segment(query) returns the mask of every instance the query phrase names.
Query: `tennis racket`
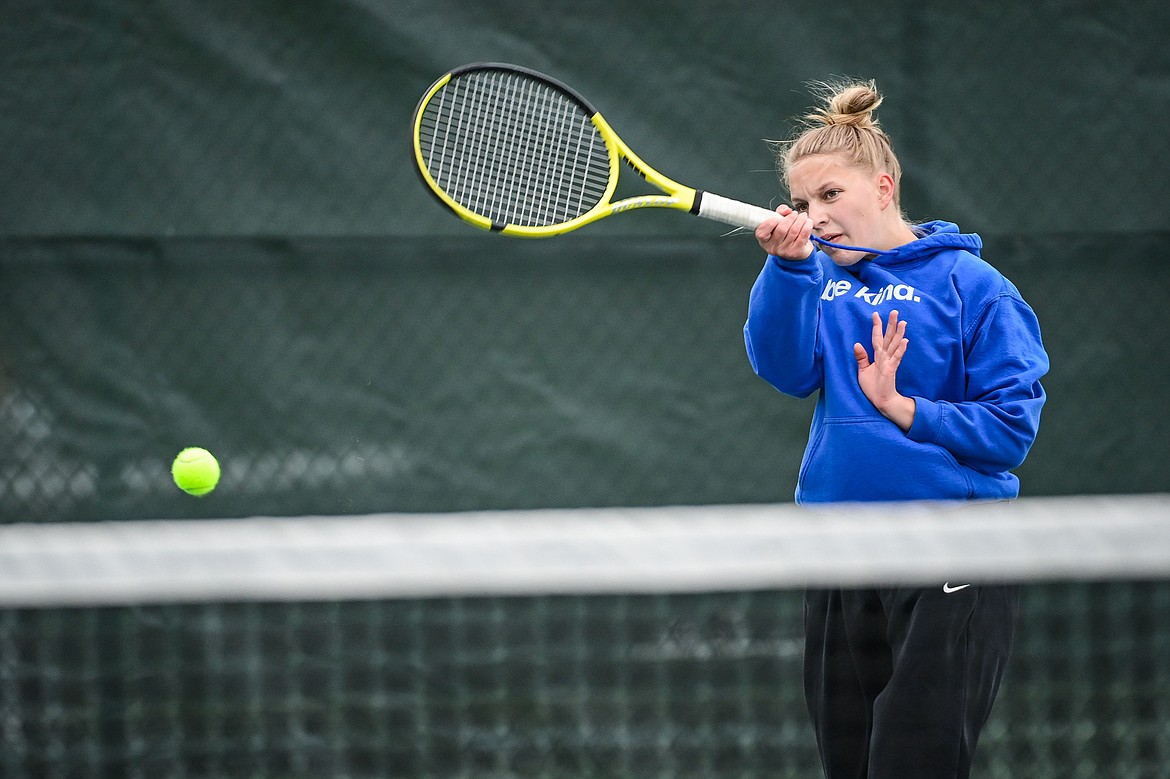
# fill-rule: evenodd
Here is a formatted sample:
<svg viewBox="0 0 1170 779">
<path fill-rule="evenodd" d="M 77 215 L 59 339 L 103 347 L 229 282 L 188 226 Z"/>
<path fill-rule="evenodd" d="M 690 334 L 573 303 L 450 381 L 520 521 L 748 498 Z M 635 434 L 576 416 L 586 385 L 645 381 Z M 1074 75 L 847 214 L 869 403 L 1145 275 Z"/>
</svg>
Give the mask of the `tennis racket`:
<svg viewBox="0 0 1170 779">
<path fill-rule="evenodd" d="M 580 94 L 553 78 L 525 68 L 499 63 L 479 63 L 456 68 L 439 79 L 426 91 L 413 116 L 413 152 L 419 173 L 429 190 L 446 206 L 474 226 L 512 236 L 547 237 L 565 233 L 614 214 L 640 208 L 674 209 L 735 226 L 753 229 L 775 212 L 683 185 L 652 169 L 627 146 L 600 113 Z M 664 195 L 648 194 L 613 201 L 623 161 Z"/>
</svg>

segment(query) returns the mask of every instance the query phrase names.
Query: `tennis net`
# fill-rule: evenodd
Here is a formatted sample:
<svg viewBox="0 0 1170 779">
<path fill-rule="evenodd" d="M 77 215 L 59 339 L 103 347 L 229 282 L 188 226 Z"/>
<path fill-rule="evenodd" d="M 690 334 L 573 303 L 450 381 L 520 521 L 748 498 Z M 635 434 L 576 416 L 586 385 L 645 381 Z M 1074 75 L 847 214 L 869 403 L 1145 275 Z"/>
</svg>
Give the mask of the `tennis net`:
<svg viewBox="0 0 1170 779">
<path fill-rule="evenodd" d="M 860 506 L 810 510 L 789 506 L 728 506 L 0 526 L 0 775 L 7 777 L 810 777 L 820 772 L 801 687 L 803 587 L 1010 581 L 1024 584 L 1016 648 L 996 707 L 980 741 L 976 777 L 1170 776 L 1170 495 L 1131 496 L 1023 499 L 1012 504 Z"/>
</svg>

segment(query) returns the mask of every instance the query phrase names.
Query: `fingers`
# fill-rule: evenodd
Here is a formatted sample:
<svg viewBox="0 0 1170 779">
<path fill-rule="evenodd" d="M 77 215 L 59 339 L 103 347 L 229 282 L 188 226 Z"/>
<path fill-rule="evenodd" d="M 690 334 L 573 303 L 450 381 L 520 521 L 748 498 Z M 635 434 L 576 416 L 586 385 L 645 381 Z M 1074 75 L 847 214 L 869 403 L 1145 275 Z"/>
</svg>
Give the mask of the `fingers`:
<svg viewBox="0 0 1170 779">
<path fill-rule="evenodd" d="M 908 347 L 909 340 L 903 337 L 898 343 L 893 351 L 890 355 L 890 363 L 895 366 L 899 365 Z"/>
<path fill-rule="evenodd" d="M 879 344 L 888 349 L 895 341 L 903 337 L 906 329 L 906 321 L 899 321 L 899 314 L 898 310 L 891 310 L 889 317 L 888 324 L 884 330 L 880 316 L 876 311 L 872 315 L 872 337 L 875 348 Z"/>
<path fill-rule="evenodd" d="M 756 237 L 761 240 L 770 238 L 775 229 L 779 226 L 782 219 L 794 211 L 788 206 L 783 204 L 774 209 L 778 217 L 772 218 L 766 218 L 756 229 Z"/>
<path fill-rule="evenodd" d="M 907 348 L 908 340 L 905 336 L 907 325 L 906 321 L 899 321 L 899 314 L 898 310 L 892 310 L 888 319 L 888 323 L 884 329 L 880 315 L 876 311 L 872 315 L 872 327 L 871 336 L 874 352 L 874 362 L 881 362 L 892 361 L 894 368 L 900 362 Z"/>
<path fill-rule="evenodd" d="M 803 228 L 807 227 L 808 234 L 811 235 L 811 223 L 805 214 L 793 210 L 784 204 L 776 209 L 777 218 L 766 218 L 756 229 L 756 238 L 762 242 L 773 239 L 781 240 L 799 233 Z"/>
<path fill-rule="evenodd" d="M 887 329 L 887 342 L 892 343 L 903 338 L 907 324 L 905 321 L 899 321 L 899 312 L 896 310 L 892 310 L 889 316 L 889 323 Z"/>
<path fill-rule="evenodd" d="M 807 258 L 813 250 L 810 240 L 812 232 L 812 224 L 805 213 L 795 211 L 785 204 L 776 208 L 776 217 L 766 219 L 755 229 L 755 236 L 761 247 L 771 254 L 787 259 L 798 260 Z"/>
<path fill-rule="evenodd" d="M 863 370 L 870 365 L 868 354 L 863 346 L 859 343 L 855 343 L 853 347 L 855 358 L 858 364 L 858 369 Z"/>
</svg>

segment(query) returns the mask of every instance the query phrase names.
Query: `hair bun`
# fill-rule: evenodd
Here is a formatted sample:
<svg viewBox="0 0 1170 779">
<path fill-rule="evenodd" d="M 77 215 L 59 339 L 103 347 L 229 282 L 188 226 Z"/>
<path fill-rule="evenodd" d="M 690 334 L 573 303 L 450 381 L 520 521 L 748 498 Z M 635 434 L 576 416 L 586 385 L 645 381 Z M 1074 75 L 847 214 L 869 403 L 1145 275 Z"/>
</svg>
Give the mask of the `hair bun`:
<svg viewBox="0 0 1170 779">
<path fill-rule="evenodd" d="M 810 123 L 837 126 L 876 127 L 877 123 L 872 116 L 873 111 L 882 103 L 882 97 L 878 91 L 873 80 L 864 82 L 854 82 L 842 84 L 817 84 L 817 91 L 821 93 L 826 106 L 805 117 Z"/>
</svg>

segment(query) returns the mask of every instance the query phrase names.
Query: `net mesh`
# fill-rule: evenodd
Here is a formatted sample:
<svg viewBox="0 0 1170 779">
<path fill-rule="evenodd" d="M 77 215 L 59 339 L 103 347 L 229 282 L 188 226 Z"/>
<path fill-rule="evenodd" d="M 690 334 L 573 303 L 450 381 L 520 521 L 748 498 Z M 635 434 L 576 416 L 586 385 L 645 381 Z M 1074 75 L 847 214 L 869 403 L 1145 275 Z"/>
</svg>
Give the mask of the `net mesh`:
<svg viewBox="0 0 1170 779">
<path fill-rule="evenodd" d="M 1024 581 L 1017 642 L 1002 691 L 981 739 L 975 777 L 1167 776 L 1170 769 L 1170 631 L 1164 617 L 1170 610 L 1170 496 L 1136 498 L 1021 500 L 1007 512 L 924 509 L 827 513 L 808 518 L 792 506 L 217 521 L 2 527 L 0 573 L 0 773 L 7 777 L 613 777 L 809 777 L 820 771 L 802 694 L 802 580 L 860 583 L 929 580 L 964 557 L 984 578 Z M 412 572 L 330 587 L 346 571 L 371 574 L 392 559 L 415 561 Z M 742 548 L 757 548 L 772 570 L 745 579 L 735 571 Z M 157 587 L 159 566 L 171 566 L 183 589 Z M 766 543 L 759 527 L 766 516 L 777 540 L 792 535 L 791 544 Z M 857 573 L 861 557 L 887 561 Z M 252 578 L 231 578 L 240 567 L 260 569 Z M 970 536 L 969 521 L 986 527 L 981 539 Z M 12 584 L 36 580 L 35 596 Z M 989 566 L 1010 550 L 1013 563 Z"/>
<path fill-rule="evenodd" d="M 581 104 L 554 84 L 509 70 L 488 69 L 461 72 L 433 94 L 420 111 L 417 146 L 421 161 L 438 188 L 462 206 L 491 220 L 495 225 L 546 226 L 566 222 L 591 210 L 605 195 L 610 182 L 610 156 L 604 139 Z"/>
</svg>

